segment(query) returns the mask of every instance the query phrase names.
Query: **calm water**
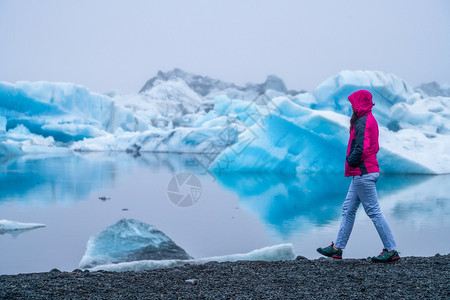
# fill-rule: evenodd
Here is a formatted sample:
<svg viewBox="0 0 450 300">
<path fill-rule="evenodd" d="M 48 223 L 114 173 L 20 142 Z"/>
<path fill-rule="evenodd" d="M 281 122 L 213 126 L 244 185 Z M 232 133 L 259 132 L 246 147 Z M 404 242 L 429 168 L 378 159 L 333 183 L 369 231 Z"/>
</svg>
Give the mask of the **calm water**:
<svg viewBox="0 0 450 300">
<path fill-rule="evenodd" d="M 0 274 L 48 271 L 53 268 L 69 271 L 75 269 L 84 253 L 88 238 L 122 218 L 134 218 L 153 225 L 165 233 L 195 258 L 245 252 L 280 243 L 292 243 L 297 254 L 312 258 L 320 257 L 314 250 L 320 246 L 325 246 L 335 239 L 340 219 L 340 207 L 350 182 L 340 174 L 314 174 L 295 177 L 270 174 L 232 174 L 212 176 L 196 163 L 196 157 L 187 155 L 147 154 L 137 157 L 124 153 L 117 154 L 92 153 L 49 158 L 25 157 L 0 161 L 0 219 L 46 224 L 45 228 L 19 232 L 0 234 Z M 435 176 L 382 176 L 377 184 L 381 206 L 397 239 L 401 255 L 431 255 L 450 252 L 450 175 Z M 343 257 L 365 257 L 377 254 L 381 251 L 382 245 L 370 220 L 360 208 L 350 241 Z M 201 190 L 196 190 L 197 201 L 189 207 L 180 207 L 170 200 L 167 187 L 174 175 L 185 172 L 195 174 L 201 184 Z M 183 185 L 179 191 L 180 196 L 188 193 L 188 189 Z M 111 199 L 100 200 L 99 196 Z"/>
</svg>

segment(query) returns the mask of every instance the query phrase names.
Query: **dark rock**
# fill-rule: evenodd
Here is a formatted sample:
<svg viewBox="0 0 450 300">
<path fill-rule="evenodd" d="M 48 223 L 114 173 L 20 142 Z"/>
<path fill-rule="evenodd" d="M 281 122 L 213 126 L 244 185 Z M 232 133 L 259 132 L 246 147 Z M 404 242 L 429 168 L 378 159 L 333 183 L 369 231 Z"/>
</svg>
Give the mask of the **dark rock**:
<svg viewBox="0 0 450 300">
<path fill-rule="evenodd" d="M 299 260 L 309 260 L 309 259 L 303 256 L 299 255 L 296 257 L 297 262 Z"/>
<path fill-rule="evenodd" d="M 55 268 L 54 267 L 51 271 L 50 269 L 50 273 L 61 273 L 61 271 Z"/>
</svg>

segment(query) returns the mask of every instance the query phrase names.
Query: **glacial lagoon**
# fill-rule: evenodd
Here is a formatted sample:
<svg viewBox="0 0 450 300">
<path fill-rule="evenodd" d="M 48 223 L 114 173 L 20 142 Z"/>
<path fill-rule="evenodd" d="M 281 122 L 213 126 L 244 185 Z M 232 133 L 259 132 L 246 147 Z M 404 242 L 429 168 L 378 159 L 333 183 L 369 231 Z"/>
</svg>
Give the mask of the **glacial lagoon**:
<svg viewBox="0 0 450 300">
<path fill-rule="evenodd" d="M 45 224 L 43 228 L 0 233 L 0 274 L 11 274 L 48 271 L 54 268 L 69 271 L 77 268 L 85 252 L 88 239 L 123 218 L 132 218 L 152 225 L 169 237 L 192 257 L 199 258 L 249 252 L 256 249 L 283 243 L 292 243 L 296 254 L 312 259 L 320 257 L 315 248 L 325 246 L 335 239 L 340 220 L 340 208 L 350 181 L 341 174 L 329 173 L 292 175 L 267 173 L 210 173 L 195 155 L 154 153 L 141 154 L 92 152 L 49 157 L 33 155 L 0 160 L 0 219 Z M 450 252 L 450 184 L 450 175 L 428 176 L 411 175 L 403 176 L 382 175 L 377 184 L 381 207 L 393 230 L 402 256 L 431 256 L 437 253 L 446 254 Z M 343 258 L 363 258 L 378 254 L 383 247 L 370 220 L 360 206 L 353 232 Z M 194 185 L 181 185 L 174 192 L 174 178 L 181 174 L 198 179 Z"/>
</svg>

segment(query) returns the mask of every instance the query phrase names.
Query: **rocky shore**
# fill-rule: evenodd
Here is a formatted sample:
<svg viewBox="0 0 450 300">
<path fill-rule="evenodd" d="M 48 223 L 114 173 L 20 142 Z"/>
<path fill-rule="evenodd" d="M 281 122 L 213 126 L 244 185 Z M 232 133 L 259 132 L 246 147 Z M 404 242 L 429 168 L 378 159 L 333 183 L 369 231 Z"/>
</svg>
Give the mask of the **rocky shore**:
<svg viewBox="0 0 450 300">
<path fill-rule="evenodd" d="M 61 272 L 55 269 L 49 272 L 0 276 L 0 299 L 264 299 L 328 299 L 339 297 L 346 299 L 450 299 L 450 285 L 449 268 L 450 254 L 438 255 L 431 257 L 403 257 L 399 262 L 384 264 L 371 263 L 369 259 L 352 259 L 336 260 L 325 258 L 310 260 L 300 257 L 293 261 L 280 261 L 276 262 L 254 261 L 231 262 L 224 263 L 210 262 L 203 265 L 188 265 L 172 268 L 138 272 L 93 272 L 77 270 L 70 272 Z"/>
</svg>

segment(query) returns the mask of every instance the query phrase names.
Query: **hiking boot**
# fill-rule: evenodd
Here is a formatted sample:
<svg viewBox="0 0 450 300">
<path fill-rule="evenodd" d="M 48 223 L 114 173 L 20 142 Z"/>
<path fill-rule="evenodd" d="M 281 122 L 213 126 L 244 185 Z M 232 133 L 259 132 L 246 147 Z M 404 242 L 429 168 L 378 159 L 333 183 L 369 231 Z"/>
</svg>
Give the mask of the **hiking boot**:
<svg viewBox="0 0 450 300">
<path fill-rule="evenodd" d="M 392 253 L 391 253 L 385 249 L 383 249 L 383 250 L 379 255 L 375 257 L 375 256 L 370 259 L 374 262 L 391 262 L 396 261 L 400 259 L 399 254 L 395 249 Z"/>
<path fill-rule="evenodd" d="M 334 243 L 332 242 L 328 247 L 322 248 L 318 248 L 317 251 L 318 252 L 323 255 L 329 257 L 335 258 L 338 259 L 342 259 L 342 249 L 335 250 L 333 247 Z"/>
</svg>

